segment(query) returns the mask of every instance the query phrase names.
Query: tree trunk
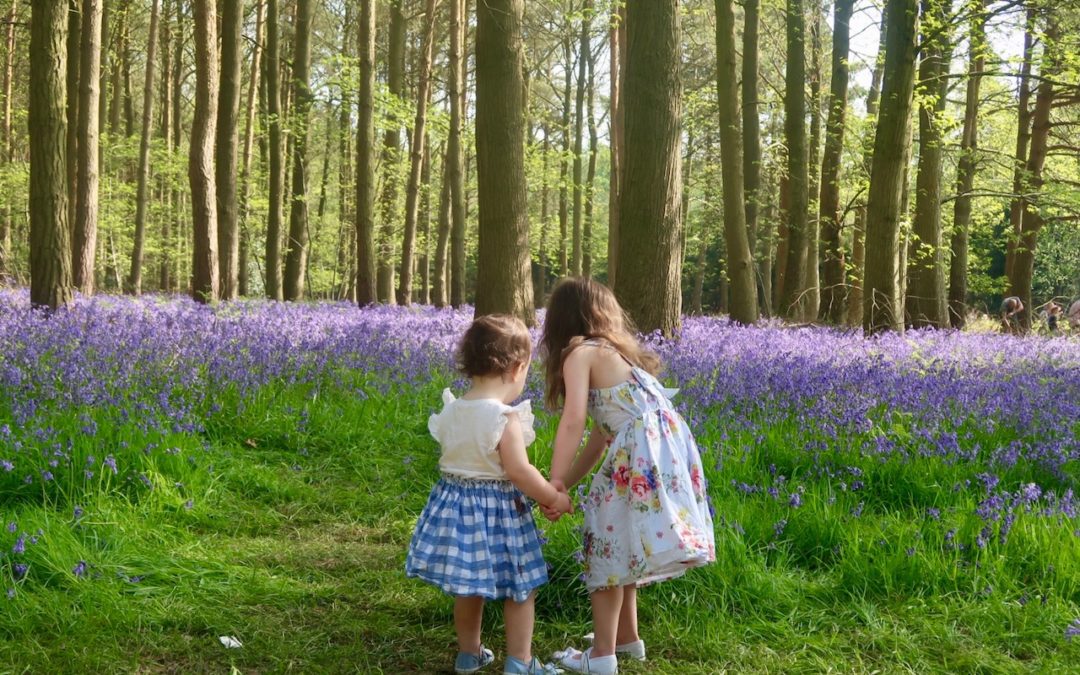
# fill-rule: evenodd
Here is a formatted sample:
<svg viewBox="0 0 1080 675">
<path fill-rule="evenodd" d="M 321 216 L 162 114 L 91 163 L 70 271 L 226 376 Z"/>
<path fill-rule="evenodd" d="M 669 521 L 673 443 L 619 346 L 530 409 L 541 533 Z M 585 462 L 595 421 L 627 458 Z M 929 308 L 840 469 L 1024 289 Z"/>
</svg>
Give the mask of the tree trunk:
<svg viewBox="0 0 1080 675">
<path fill-rule="evenodd" d="M 464 304 L 466 295 L 466 255 L 465 244 L 466 224 L 465 167 L 464 150 L 461 137 L 465 106 L 466 71 L 465 56 L 465 42 L 466 38 L 465 17 L 468 13 L 468 0 L 451 0 L 450 67 L 450 100 L 451 114 L 447 148 L 448 156 L 447 176 L 450 182 L 451 226 L 451 269 L 450 304 L 456 308 Z"/>
<path fill-rule="evenodd" d="M 669 336 L 679 328 L 681 308 L 681 143 L 680 20 L 677 0 L 651 0 L 627 5 L 628 43 L 624 77 L 625 123 L 625 160 L 620 204 L 619 269 L 615 289 L 616 295 L 639 329 L 646 333 L 657 330 Z"/>
<path fill-rule="evenodd" d="M 448 153 L 444 153 L 442 172 L 442 184 L 438 206 L 437 243 L 435 253 L 435 260 L 432 289 L 432 302 L 435 307 L 441 308 L 446 306 L 448 302 L 448 286 L 447 282 L 448 260 L 448 252 L 451 226 L 450 205 L 450 182 L 447 175 L 449 163 Z"/>
<path fill-rule="evenodd" d="M 238 221 L 237 160 L 240 94 L 242 89 L 241 61 L 242 57 L 243 0 L 231 0 L 221 3 L 221 76 L 215 148 L 215 161 L 218 217 L 218 244 L 221 300 L 235 300 L 239 293 L 239 225 Z"/>
<path fill-rule="evenodd" d="M 1017 134 L 1014 159 L 1013 198 L 1010 204 L 1010 223 L 1007 244 L 1005 271 L 1006 279 L 1011 279 L 1016 246 L 1021 235 L 1024 204 L 1022 198 L 1025 180 L 1025 171 L 1032 128 L 1032 112 L 1030 107 L 1031 87 L 1031 74 L 1035 36 L 1036 8 L 1030 7 L 1027 12 L 1024 37 L 1024 43 L 1019 81 L 1017 124 Z"/>
<path fill-rule="evenodd" d="M 0 151 L 5 162 L 9 163 L 13 161 L 12 106 L 11 100 L 16 42 L 15 20 L 17 16 L 18 0 L 12 0 L 10 11 L 7 18 L 7 25 L 3 91 L 2 126 L 0 126 Z M 0 210 L 0 283 L 6 282 L 12 273 L 11 253 L 13 218 L 11 205 L 6 202 Z"/>
<path fill-rule="evenodd" d="M 741 128 L 739 114 L 739 92 L 735 45 L 734 0 L 716 0 L 717 95 L 721 148 L 721 167 L 723 186 L 724 229 L 727 254 L 727 275 L 731 282 L 730 317 L 737 322 L 750 325 L 758 319 L 757 291 L 754 277 L 753 260 L 747 235 L 745 186 L 743 172 L 744 167 Z"/>
<path fill-rule="evenodd" d="M 899 225 L 904 216 L 901 198 L 905 173 L 907 140 L 914 83 L 918 7 L 915 0 L 888 0 L 886 7 L 888 30 L 886 41 L 884 76 L 881 95 L 882 102 L 876 130 L 867 208 L 865 288 L 863 302 L 863 326 L 865 333 L 872 334 L 887 330 L 903 330 L 903 321 L 898 269 Z"/>
<path fill-rule="evenodd" d="M 78 96 L 77 188 L 73 240 L 73 283 L 80 292 L 88 296 L 94 294 L 95 270 L 95 256 L 97 245 L 99 171 L 99 132 L 100 92 L 99 87 L 102 5 L 101 0 L 86 0 L 82 4 L 82 16 Z"/>
<path fill-rule="evenodd" d="M 534 325 L 537 317 L 533 307 L 528 236 L 528 218 L 524 162 L 524 55 L 521 28 L 525 0 L 487 0 L 477 4 L 476 69 L 476 132 L 478 183 L 479 239 L 477 265 L 476 315 L 504 313 L 518 316 L 529 325 Z"/>
<path fill-rule="evenodd" d="M 608 285 L 614 287 L 616 280 L 620 224 L 620 214 L 619 209 L 623 180 L 622 173 L 624 161 L 624 107 L 623 87 L 626 46 L 625 3 L 617 3 L 612 15 L 612 27 L 610 33 L 610 80 L 609 131 L 610 139 L 609 214 L 607 276 Z"/>
<path fill-rule="evenodd" d="M 924 32 L 921 48 L 923 58 L 919 70 L 919 160 L 916 187 L 915 215 L 912 227 L 912 245 L 908 257 L 905 313 L 909 324 L 915 327 L 943 327 L 948 326 L 941 216 L 943 160 L 943 129 L 949 66 L 952 49 L 947 25 L 949 8 L 946 0 L 923 0 Z"/>
<path fill-rule="evenodd" d="M 847 307 L 847 325 L 854 326 L 861 324 L 863 312 L 863 288 L 865 265 L 865 228 L 867 212 L 865 200 L 856 210 L 854 224 L 852 230 L 852 254 L 848 284 L 849 292 Z M 879 34 L 879 44 L 866 101 L 867 117 L 876 120 L 880 96 L 880 87 L 883 75 L 887 30 L 887 15 L 883 12 L 881 18 Z M 871 138 L 870 142 L 863 141 L 861 168 L 868 183 L 870 177 L 873 152 L 873 143 Z"/>
<path fill-rule="evenodd" d="M 436 14 L 438 0 L 427 0 L 426 21 L 420 58 L 416 102 L 416 112 L 412 131 L 410 155 L 410 169 L 406 191 L 405 223 L 401 267 L 401 280 L 397 299 L 400 304 L 407 305 L 412 304 L 412 292 L 415 239 L 419 206 L 421 176 L 423 164 L 423 155 L 427 137 L 426 126 Z"/>
<path fill-rule="evenodd" d="M 150 168 L 150 144 L 152 132 L 153 114 L 154 61 L 156 47 L 158 12 L 158 0 L 152 0 L 151 19 L 147 51 L 147 65 L 145 73 L 141 136 L 140 142 L 134 242 L 130 271 L 127 282 L 129 291 L 136 295 L 141 294 L 142 286 L 143 253 L 149 197 L 148 193 Z"/>
<path fill-rule="evenodd" d="M 37 0 L 31 4 L 29 95 L 28 123 L 30 158 L 29 202 L 30 222 L 30 299 L 33 306 L 55 309 L 70 304 L 73 300 L 70 233 L 68 228 L 66 119 L 66 43 L 68 27 L 68 3 L 64 0 Z"/>
<path fill-rule="evenodd" d="M 384 174 L 381 198 L 381 225 L 377 243 L 379 248 L 377 291 L 379 302 L 391 303 L 395 302 L 394 285 L 394 222 L 397 216 L 398 192 L 398 169 L 401 151 L 401 138 L 400 121 L 391 113 L 384 133 L 381 163 Z M 406 29 L 407 22 L 401 0 L 391 0 L 389 9 L 390 15 L 388 63 L 388 94 L 400 100 L 404 94 L 404 72 Z"/>
<path fill-rule="evenodd" d="M 172 4 L 171 0 L 164 0 L 161 10 L 161 18 L 160 49 L 162 54 L 160 80 L 160 106 L 161 110 L 159 134 L 164 143 L 166 156 L 171 165 L 174 151 L 171 133 L 171 102 L 172 89 L 170 85 L 170 78 L 172 70 L 172 35 L 171 28 Z M 163 292 L 167 292 L 169 288 L 170 252 L 172 248 L 172 214 L 167 214 L 161 220 L 161 253 L 158 259 L 158 287 Z M 165 175 L 159 176 L 160 202 L 170 206 L 173 191 L 170 178 Z"/>
<path fill-rule="evenodd" d="M 589 155 L 585 186 L 585 195 L 584 218 L 582 238 L 582 274 L 590 278 L 593 274 L 592 242 L 593 238 L 595 191 L 594 186 L 597 160 L 598 134 L 594 112 L 595 80 L 595 69 L 594 58 L 590 49 L 586 49 L 585 54 L 587 58 L 588 74 L 586 110 L 586 118 L 589 137 Z"/>
<path fill-rule="evenodd" d="M 249 230 L 248 221 L 250 213 L 251 173 L 251 159 L 253 147 L 256 106 L 256 98 L 259 88 L 263 49 L 264 3 L 260 0 L 256 0 L 256 30 L 255 39 L 252 49 L 248 91 L 240 184 L 241 197 L 240 202 L 240 261 L 238 273 L 238 294 L 245 297 L 250 291 L 248 279 L 249 275 L 246 258 L 249 247 Z"/>
<path fill-rule="evenodd" d="M 778 297 L 777 310 L 780 314 L 794 320 L 803 320 L 807 300 L 805 296 L 806 286 L 808 223 L 808 170 L 807 143 L 805 120 L 806 106 L 804 87 L 806 81 L 805 46 L 805 20 L 803 0 L 787 0 L 786 19 L 787 52 L 785 78 L 784 113 L 784 135 L 788 156 L 787 160 L 788 172 L 787 243 L 788 250 L 784 272 L 782 292 Z"/>
<path fill-rule="evenodd" d="M 283 284 L 281 276 L 281 245 L 283 214 L 284 180 L 282 126 L 279 29 L 280 25 L 279 0 L 267 0 L 266 84 L 269 169 L 268 214 L 265 247 L 265 291 L 269 299 L 283 300 Z"/>
<path fill-rule="evenodd" d="M 584 0 L 582 13 L 577 70 L 577 82 L 575 106 L 573 173 L 573 219 L 572 232 L 571 273 L 575 276 L 581 276 L 583 267 L 582 227 L 583 211 L 583 185 L 582 181 L 583 161 L 584 106 L 587 70 L 590 48 L 589 30 L 591 24 L 592 0 Z"/>
<path fill-rule="evenodd" d="M 954 202 L 953 231 L 951 239 L 951 257 L 949 279 L 949 320 L 952 327 L 959 329 L 965 328 L 967 315 L 967 288 L 968 246 L 972 207 L 972 193 L 977 164 L 979 95 L 985 58 L 985 27 L 986 17 L 983 6 L 979 6 L 977 13 L 972 17 L 969 38 L 969 66 L 960 154 L 957 167 L 957 195 Z"/>
<path fill-rule="evenodd" d="M 81 26 L 82 9 L 80 0 L 69 0 L 67 43 L 66 98 L 67 108 L 67 157 L 68 221 L 69 225 L 74 226 L 76 222 L 76 215 L 78 208 L 78 154 L 80 67 Z M 74 269 L 72 272 L 74 281 Z"/>
<path fill-rule="evenodd" d="M 842 323 L 846 314 L 845 259 L 842 241 L 843 217 L 840 201 L 841 158 L 843 147 L 849 77 L 850 20 L 853 12 L 854 0 L 837 0 L 835 7 L 835 18 L 832 41 L 831 71 L 829 108 L 821 170 L 819 215 L 824 262 L 819 319 L 835 324 Z"/>
<path fill-rule="evenodd" d="M 820 308 L 820 247 L 819 190 L 821 139 L 822 134 L 821 49 L 822 16 L 824 9 L 822 0 L 811 0 L 812 23 L 810 27 L 811 39 L 811 64 L 809 76 L 810 92 L 810 137 L 808 157 L 808 217 L 805 241 L 806 253 L 805 301 L 801 305 L 802 320 L 809 321 L 816 319 Z"/>
<path fill-rule="evenodd" d="M 296 7 L 296 27 L 293 39 L 293 100 L 289 121 L 292 144 L 292 184 L 288 244 L 285 256 L 285 269 L 283 289 L 283 298 L 288 301 L 296 301 L 304 299 L 309 239 L 309 217 L 307 204 L 309 121 L 313 97 L 310 87 L 310 66 L 311 56 L 310 43 L 314 10 L 314 0 L 298 0 Z"/>
<path fill-rule="evenodd" d="M 355 197 L 352 169 L 352 118 L 353 106 L 352 91 L 347 85 L 349 79 L 344 77 L 344 72 L 340 72 L 340 104 L 338 110 L 338 184 L 339 206 L 338 215 L 339 237 L 339 253 L 338 268 L 342 276 L 336 296 L 339 300 L 355 301 L 355 279 L 356 275 L 355 256 L 356 247 L 354 202 Z M 354 57 L 350 32 L 353 23 L 352 4 L 346 3 L 343 24 L 342 54 L 349 57 Z"/>
<path fill-rule="evenodd" d="M 376 284 L 377 275 L 374 236 L 375 184 L 374 123 L 374 106 L 376 27 L 376 0 L 361 0 L 358 44 L 360 72 L 358 99 L 359 107 L 356 149 L 357 153 L 356 174 L 356 214 L 357 266 L 356 297 L 358 305 L 364 307 L 377 301 Z"/>
<path fill-rule="evenodd" d="M 195 111 L 192 125 L 188 172 L 192 198 L 193 246 L 192 295 L 196 302 L 213 303 L 219 296 L 216 195 L 214 176 L 213 142 L 218 100 L 218 62 L 216 2 L 212 0 L 193 0 L 194 13 L 193 17 L 196 65 Z"/>
<path fill-rule="evenodd" d="M 744 214 L 751 253 L 757 250 L 759 200 L 761 163 L 760 124 L 758 109 L 759 53 L 759 0 L 744 0 L 744 24 L 742 36 L 742 53 L 741 72 L 742 78 L 743 188 L 745 201 Z M 770 275 L 764 270 L 769 264 L 768 246 L 765 255 L 761 257 L 756 275 L 761 280 L 761 287 L 757 289 L 759 304 L 769 305 L 770 297 L 765 288 Z M 768 237 L 760 237 L 767 241 Z"/>
<path fill-rule="evenodd" d="M 1051 9 L 1048 14 L 1045 36 L 1045 45 L 1031 120 L 1030 148 L 1021 189 L 1022 214 L 1020 236 L 1014 250 L 1013 264 L 1008 277 L 1009 294 L 1019 297 L 1024 306 L 1019 316 L 1024 331 L 1030 330 L 1032 323 L 1032 281 L 1038 234 L 1044 222 L 1039 206 L 1039 193 L 1044 183 L 1043 170 L 1047 156 L 1051 125 L 1050 115 L 1055 97 L 1054 79 L 1059 72 L 1060 52 L 1063 48 L 1059 41 L 1061 33 L 1055 10 Z"/>
<path fill-rule="evenodd" d="M 568 253 L 567 243 L 572 235 L 570 220 L 570 194 L 568 184 L 571 167 L 569 158 L 572 146 L 571 141 L 571 96 L 573 91 L 571 77 L 572 65 L 571 37 L 569 21 L 568 19 L 563 38 L 564 72 L 561 130 L 562 136 L 562 151 L 560 158 L 559 222 L 560 226 L 559 253 L 559 274 L 562 278 L 572 273 L 571 257 Z"/>
<path fill-rule="evenodd" d="M 432 156 L 429 138 L 425 143 L 422 174 L 421 175 L 421 199 L 419 219 L 420 238 L 422 242 L 421 253 L 418 263 L 418 271 L 420 278 L 420 288 L 419 303 L 429 305 L 431 301 L 431 189 L 431 170 Z"/>
<path fill-rule="evenodd" d="M 124 37 L 128 20 L 130 0 L 120 0 L 115 7 L 115 16 L 116 24 L 114 34 L 111 41 L 115 50 L 113 54 L 111 72 L 109 79 L 112 87 L 109 111 L 109 131 L 116 138 L 122 133 L 120 129 L 123 99 L 122 54 Z M 178 6 L 178 15 L 182 15 L 182 10 Z M 109 5 L 114 4 L 109 0 Z"/>
</svg>

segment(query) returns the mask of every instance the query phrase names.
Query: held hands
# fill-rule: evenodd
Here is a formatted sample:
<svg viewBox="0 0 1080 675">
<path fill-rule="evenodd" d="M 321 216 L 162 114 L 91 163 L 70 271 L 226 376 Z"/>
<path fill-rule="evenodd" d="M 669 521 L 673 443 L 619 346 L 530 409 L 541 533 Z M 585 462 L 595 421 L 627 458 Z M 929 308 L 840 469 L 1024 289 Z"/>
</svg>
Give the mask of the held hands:
<svg viewBox="0 0 1080 675">
<path fill-rule="evenodd" d="M 558 496 L 555 502 L 550 505 L 541 505 L 541 510 L 543 514 L 549 521 L 554 522 L 558 520 L 563 514 L 573 512 L 573 507 L 566 486 L 561 480 L 556 479 L 551 481 L 551 485 L 558 491 Z"/>
</svg>

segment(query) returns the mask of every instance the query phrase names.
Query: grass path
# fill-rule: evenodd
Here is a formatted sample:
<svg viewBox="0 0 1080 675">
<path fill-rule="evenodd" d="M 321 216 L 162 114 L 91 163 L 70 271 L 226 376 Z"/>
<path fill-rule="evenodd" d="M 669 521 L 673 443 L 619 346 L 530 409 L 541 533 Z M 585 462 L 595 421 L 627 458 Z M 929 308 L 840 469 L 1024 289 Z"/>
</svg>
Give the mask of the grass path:
<svg viewBox="0 0 1080 675">
<path fill-rule="evenodd" d="M 377 397 L 361 401 L 322 400 L 309 407 L 311 419 L 301 434 L 281 401 L 264 401 L 210 435 L 215 477 L 208 497 L 190 510 L 171 511 L 109 497 L 87 507 L 85 524 L 71 530 L 72 546 L 92 559 L 92 578 L 74 581 L 57 571 L 55 579 L 0 606 L 0 673 L 19 672 L 258 673 L 294 672 L 449 673 L 454 652 L 451 599 L 403 574 L 404 555 L 413 523 L 435 475 L 436 451 L 426 434 L 426 416 L 437 399 L 434 388 L 415 396 Z M 719 537 L 720 563 L 682 579 L 641 591 L 642 632 L 651 652 L 648 664 L 626 664 L 624 673 L 979 672 L 1080 672 L 1080 645 L 1047 639 L 1054 616 L 1037 603 L 983 602 L 961 597 L 851 592 L 834 569 L 776 563 L 725 532 Z M 587 601 L 575 580 L 573 521 L 549 528 L 553 582 L 541 590 L 535 648 L 544 657 L 588 631 Z M 499 610 L 490 606 L 485 619 L 485 640 L 501 656 L 505 654 Z M 56 513 L 29 505 L 20 515 L 21 522 L 46 521 Z M 535 453 L 550 444 L 554 431 L 550 420 L 541 427 Z M 221 635 L 237 636 L 245 646 L 230 651 L 217 642 Z"/>
</svg>

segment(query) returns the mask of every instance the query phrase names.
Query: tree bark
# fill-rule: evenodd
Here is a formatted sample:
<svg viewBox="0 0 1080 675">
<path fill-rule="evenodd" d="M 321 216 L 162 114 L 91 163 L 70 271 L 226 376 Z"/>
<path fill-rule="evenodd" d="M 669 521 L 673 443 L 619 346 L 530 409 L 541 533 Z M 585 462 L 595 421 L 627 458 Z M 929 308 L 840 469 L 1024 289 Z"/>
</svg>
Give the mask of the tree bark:
<svg viewBox="0 0 1080 675">
<path fill-rule="evenodd" d="M 819 319 L 835 324 L 842 323 L 846 313 L 847 291 L 845 284 L 845 256 L 842 242 L 843 218 L 840 201 L 841 158 L 843 147 L 849 78 L 850 23 L 855 0 L 836 0 L 832 43 L 830 94 L 821 172 L 819 207 L 819 216 L 824 262 Z"/>
<path fill-rule="evenodd" d="M 1024 205 L 1021 197 L 1023 193 L 1025 178 L 1024 173 L 1028 156 L 1028 147 L 1032 133 L 1031 86 L 1031 75 L 1035 37 L 1036 8 L 1031 7 L 1027 10 L 1019 84 L 1017 114 L 1017 133 L 1015 151 L 1013 183 L 1013 198 L 1010 204 L 1010 221 L 1006 255 L 1005 274 L 1007 280 L 1012 278 L 1016 247 L 1021 235 Z"/>
<path fill-rule="evenodd" d="M 112 135 L 118 137 L 121 133 L 121 120 L 123 99 L 122 54 L 128 16 L 130 0 L 120 0 L 115 7 L 115 16 L 116 24 L 114 34 L 111 41 L 115 50 L 112 60 L 111 73 L 109 78 L 112 89 L 109 111 L 109 130 Z M 182 14 L 182 10 L 178 6 L 178 15 Z M 110 0 L 109 5 L 113 4 Z"/>
<path fill-rule="evenodd" d="M 265 247 L 265 289 L 268 299 L 283 300 L 283 284 L 281 274 L 281 246 L 283 215 L 284 180 L 282 126 L 279 29 L 280 24 L 279 0 L 267 0 L 266 84 L 269 169 L 268 214 Z"/>
<path fill-rule="evenodd" d="M 99 98 L 102 4 L 101 0 L 85 0 L 82 4 L 82 14 L 78 98 L 77 187 L 73 242 L 73 283 L 81 293 L 88 296 L 93 294 L 95 289 L 95 257 L 97 246 L 99 172 L 99 121 L 100 103 Z"/>
<path fill-rule="evenodd" d="M 801 310 L 801 318 L 805 321 L 811 321 L 817 318 L 820 307 L 820 249 L 819 190 L 821 139 L 822 134 L 821 49 L 822 16 L 824 9 L 822 0 L 810 0 L 812 20 L 810 25 L 811 43 L 811 62 L 809 75 L 810 95 L 810 129 L 808 159 L 808 216 L 805 241 L 806 257 L 805 288 Z"/>
<path fill-rule="evenodd" d="M 29 207 L 30 215 L 30 299 L 33 306 L 54 309 L 70 304 L 73 300 L 71 243 L 68 225 L 67 181 L 66 48 L 68 25 L 68 3 L 64 0 L 37 0 L 31 4 L 29 95 L 28 123 L 30 158 Z"/>
<path fill-rule="evenodd" d="M 610 33 L 610 89 L 609 118 L 610 122 L 609 213 L 607 275 L 608 286 L 614 287 L 616 282 L 620 224 L 620 214 L 619 209 L 623 180 L 622 174 L 624 161 L 624 107 L 623 87 L 626 44 L 625 3 L 617 3 L 612 15 L 612 25 Z"/>
<path fill-rule="evenodd" d="M 451 265 L 450 304 L 456 308 L 464 304 L 466 296 L 466 254 L 465 243 L 466 227 L 465 164 L 463 143 L 461 138 L 465 106 L 466 71 L 465 56 L 465 44 L 466 38 L 465 17 L 468 13 L 468 0 L 451 0 L 450 69 L 450 101 L 451 111 L 447 150 L 448 154 L 447 178 L 450 182 L 451 226 Z"/>
<path fill-rule="evenodd" d="M 240 97 L 242 88 L 241 62 L 242 54 L 243 0 L 231 0 L 221 3 L 221 72 L 218 117 L 216 130 L 215 159 L 218 219 L 218 244 L 221 300 L 235 300 L 239 294 L 239 206 L 237 182 L 237 159 Z"/>
<path fill-rule="evenodd" d="M 744 0 L 744 24 L 742 38 L 743 49 L 741 67 L 742 81 L 743 187 L 745 201 L 744 214 L 751 253 L 757 250 L 759 225 L 758 221 L 761 162 L 760 123 L 758 111 L 759 51 L 759 0 Z M 769 237 L 760 237 L 766 245 L 765 254 L 761 256 L 756 274 L 760 279 L 760 286 L 757 291 L 759 304 L 768 305 L 771 299 L 766 286 L 771 288 L 768 241 Z"/>
<path fill-rule="evenodd" d="M 213 141 L 218 102 L 218 62 L 216 1 L 212 0 L 193 0 L 196 68 L 195 111 L 192 125 L 188 172 L 192 198 L 193 250 L 192 295 L 196 302 L 213 303 L 219 296 L 219 284 L 217 252 L 217 207 L 214 174 Z"/>
<path fill-rule="evenodd" d="M 744 324 L 752 324 L 758 320 L 757 292 L 754 277 L 753 261 L 747 235 L 743 151 L 739 107 L 739 90 L 735 46 L 734 0 L 716 0 L 717 95 L 721 148 L 721 169 L 723 185 L 724 230 L 727 254 L 727 275 L 731 282 L 729 313 L 734 321 Z M 699 298 L 701 291 L 695 290 Z"/>
<path fill-rule="evenodd" d="M 1043 171 L 1047 156 L 1051 125 L 1050 116 L 1056 94 L 1054 80 L 1060 69 L 1060 51 L 1063 47 L 1059 43 L 1061 31 L 1055 9 L 1049 9 L 1044 39 L 1046 47 L 1043 53 L 1034 105 L 1031 116 L 1031 130 L 1029 154 L 1023 177 L 1021 195 L 1022 215 L 1021 226 L 1008 279 L 1009 294 L 1020 298 L 1024 306 L 1019 316 L 1024 331 L 1030 330 L 1032 323 L 1032 280 L 1034 268 L 1034 258 L 1039 232 L 1044 222 L 1039 206 L 1039 193 L 1044 183 Z"/>
<path fill-rule="evenodd" d="M 595 64 L 591 49 L 586 50 L 588 73 L 586 111 L 586 117 L 589 140 L 589 155 L 585 184 L 585 195 L 584 218 L 582 237 L 582 274 L 590 278 L 593 274 L 593 236 L 596 168 L 597 162 L 598 134 L 594 112 L 595 80 Z"/>
<path fill-rule="evenodd" d="M 447 282 L 448 260 L 448 252 L 451 226 L 450 205 L 450 182 L 447 175 L 449 162 L 447 153 L 443 153 L 442 184 L 438 206 L 437 243 L 435 253 L 435 260 L 432 285 L 432 302 L 435 307 L 442 308 L 448 304 L 448 286 Z"/>
<path fill-rule="evenodd" d="M 888 28 L 880 112 L 876 130 L 867 209 L 865 286 L 863 302 L 863 329 L 866 334 L 903 329 L 903 321 L 898 268 L 899 226 L 904 215 L 901 201 L 907 155 L 906 151 L 914 85 L 918 6 L 915 0 L 888 0 L 886 8 Z"/>
<path fill-rule="evenodd" d="M 856 210 L 854 224 L 852 230 L 852 254 L 848 284 L 849 292 L 846 323 L 851 326 L 861 325 L 863 313 L 863 289 L 865 266 L 865 228 L 867 212 L 865 200 Z M 880 87 L 883 75 L 887 30 L 887 14 L 882 12 L 879 34 L 879 44 L 866 101 L 867 117 L 876 121 L 880 97 Z M 864 142 L 861 163 L 863 173 L 868 183 L 870 174 L 873 155 L 873 142 L 871 138 L 870 142 Z"/>
<path fill-rule="evenodd" d="M 528 218 L 524 163 L 524 119 L 526 103 L 524 95 L 524 55 L 521 28 L 525 0 L 487 0 L 477 4 L 476 74 L 476 125 L 479 225 L 477 269 L 476 315 L 503 313 L 518 316 L 529 325 L 535 324 L 536 316 L 533 306 L 528 235 Z"/>
<path fill-rule="evenodd" d="M 571 272 L 574 276 L 581 276 L 583 268 L 582 226 L 583 222 L 583 161 L 584 107 L 588 61 L 591 48 L 589 36 L 591 22 L 592 0 L 583 1 L 577 70 L 577 82 L 575 106 L 573 175 L 573 220 L 572 231 Z"/>
<path fill-rule="evenodd" d="M 381 224 L 377 244 L 379 248 L 377 290 L 379 302 L 391 303 L 395 302 L 394 285 L 394 222 L 397 216 L 398 192 L 397 174 L 401 151 L 401 138 L 400 121 L 391 114 L 384 133 L 381 164 L 384 172 L 381 200 Z M 390 14 L 388 64 L 388 94 L 400 100 L 404 94 L 404 58 L 407 22 L 401 0 L 391 0 L 389 8 Z"/>
<path fill-rule="evenodd" d="M 656 330 L 671 336 L 680 326 L 681 300 L 681 141 L 680 20 L 677 0 L 652 0 L 627 5 L 628 42 L 624 76 L 625 124 L 625 160 L 620 204 L 619 269 L 615 287 L 616 295 L 639 329 L 647 333 Z"/>
<path fill-rule="evenodd" d="M 78 207 L 78 156 L 79 122 L 80 56 L 82 20 L 81 0 L 69 0 L 67 43 L 66 94 L 67 102 L 67 158 L 68 220 L 69 226 L 75 226 Z"/>
<path fill-rule="evenodd" d="M 3 104 L 0 131 L 0 152 L 5 162 L 10 163 L 13 159 L 12 114 L 12 105 L 11 101 L 16 41 L 15 21 L 18 9 L 18 0 L 12 0 L 10 11 L 7 18 L 6 44 L 3 89 Z M 11 274 L 11 251 L 13 218 L 11 205 L 4 203 L 0 215 L 0 283 L 7 281 Z"/>
<path fill-rule="evenodd" d="M 804 320 L 807 258 L 808 218 L 808 160 L 807 153 L 805 84 L 806 80 L 805 47 L 805 20 L 803 0 L 787 0 L 786 19 L 787 52 L 785 76 L 784 115 L 784 135 L 787 148 L 788 181 L 787 236 L 787 254 L 781 293 L 778 297 L 777 310 L 780 314 L 794 320 Z"/>
<path fill-rule="evenodd" d="M 150 168 L 150 144 L 152 132 L 153 113 L 154 62 L 156 47 L 158 12 L 158 0 L 152 0 L 151 19 L 147 51 L 147 65 L 145 73 L 141 136 L 140 142 L 134 242 L 130 271 L 127 283 L 129 291 L 135 295 L 142 294 L 142 281 L 143 253 L 149 197 L 148 193 Z"/>
<path fill-rule="evenodd" d="M 572 146 L 571 137 L 571 98 L 573 90 L 571 74 L 573 67 L 572 58 L 570 23 L 567 19 L 562 44 L 564 60 L 564 74 L 561 129 L 562 137 L 562 152 L 560 156 L 559 222 L 560 228 L 559 251 L 559 274 L 562 278 L 572 273 L 570 254 L 567 243 L 572 235 L 570 220 L 570 195 L 568 180 L 571 172 L 570 155 Z"/>
<path fill-rule="evenodd" d="M 358 96 L 359 112 L 358 116 L 356 178 L 356 214 L 357 266 L 356 297 L 358 305 L 362 307 L 376 302 L 376 256 L 374 238 L 375 225 L 374 218 L 375 205 L 374 104 L 376 27 L 376 0 L 361 0 L 360 11 L 358 49 L 360 65 L 360 80 Z"/>
<path fill-rule="evenodd" d="M 917 327 L 941 328 L 948 325 L 941 215 L 943 160 L 943 129 L 949 66 L 952 49 L 947 25 L 949 6 L 945 0 L 923 0 L 923 38 L 921 48 L 923 58 L 919 70 L 919 157 L 916 191 L 915 215 L 912 228 L 912 244 L 908 253 L 905 313 L 908 324 Z"/>
<path fill-rule="evenodd" d="M 979 96 L 985 59 L 985 27 L 986 17 L 982 2 L 978 2 L 977 13 L 972 17 L 969 35 L 969 68 L 965 102 L 965 109 L 957 171 L 957 196 L 954 202 L 954 208 L 949 280 L 949 321 L 953 328 L 961 329 L 965 327 L 967 315 L 967 279 L 969 234 L 972 209 L 972 193 L 977 165 Z"/>
<path fill-rule="evenodd" d="M 257 108 L 256 98 L 260 87 L 260 75 L 262 60 L 265 3 L 260 0 L 256 0 L 256 34 L 252 48 L 245 120 L 244 142 L 241 162 L 239 222 L 240 234 L 240 256 L 238 274 L 238 295 L 247 296 L 250 290 L 248 281 L 249 273 L 246 259 L 249 248 L 249 234 L 248 221 L 250 213 L 251 175 L 251 160 L 254 141 L 255 116 Z"/>
<path fill-rule="evenodd" d="M 405 225 L 402 251 L 400 285 L 398 292 L 398 304 L 408 305 L 412 304 L 414 254 L 420 195 L 424 148 L 426 144 L 427 134 L 426 127 L 433 47 L 435 34 L 435 23 L 438 0 L 426 0 L 426 20 L 420 58 L 416 100 L 417 102 L 411 140 L 410 159 L 410 169 L 406 191 Z"/>
<path fill-rule="evenodd" d="M 304 299 L 309 239 L 309 215 L 307 206 L 309 121 L 313 97 L 310 86 L 311 37 L 314 8 L 314 0 L 298 0 L 296 7 L 296 27 L 293 38 L 293 99 L 289 123 L 292 142 L 292 184 L 288 244 L 285 256 L 285 271 L 282 297 L 289 302 Z"/>
</svg>

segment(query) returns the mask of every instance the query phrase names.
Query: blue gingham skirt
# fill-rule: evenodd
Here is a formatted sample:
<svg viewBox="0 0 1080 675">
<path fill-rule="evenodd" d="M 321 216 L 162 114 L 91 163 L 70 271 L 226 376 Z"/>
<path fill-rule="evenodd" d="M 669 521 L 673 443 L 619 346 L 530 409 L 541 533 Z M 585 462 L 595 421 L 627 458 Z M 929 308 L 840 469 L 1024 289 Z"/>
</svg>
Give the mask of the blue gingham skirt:
<svg viewBox="0 0 1080 675">
<path fill-rule="evenodd" d="M 541 544 L 528 499 L 510 481 L 465 479 L 444 474 L 432 490 L 427 503 L 419 518 L 410 544 L 406 561 L 406 574 L 427 582 L 454 596 L 479 596 L 490 600 L 510 598 L 517 602 L 525 601 L 532 591 L 548 580 L 547 567 L 542 555 Z"/>
</svg>

